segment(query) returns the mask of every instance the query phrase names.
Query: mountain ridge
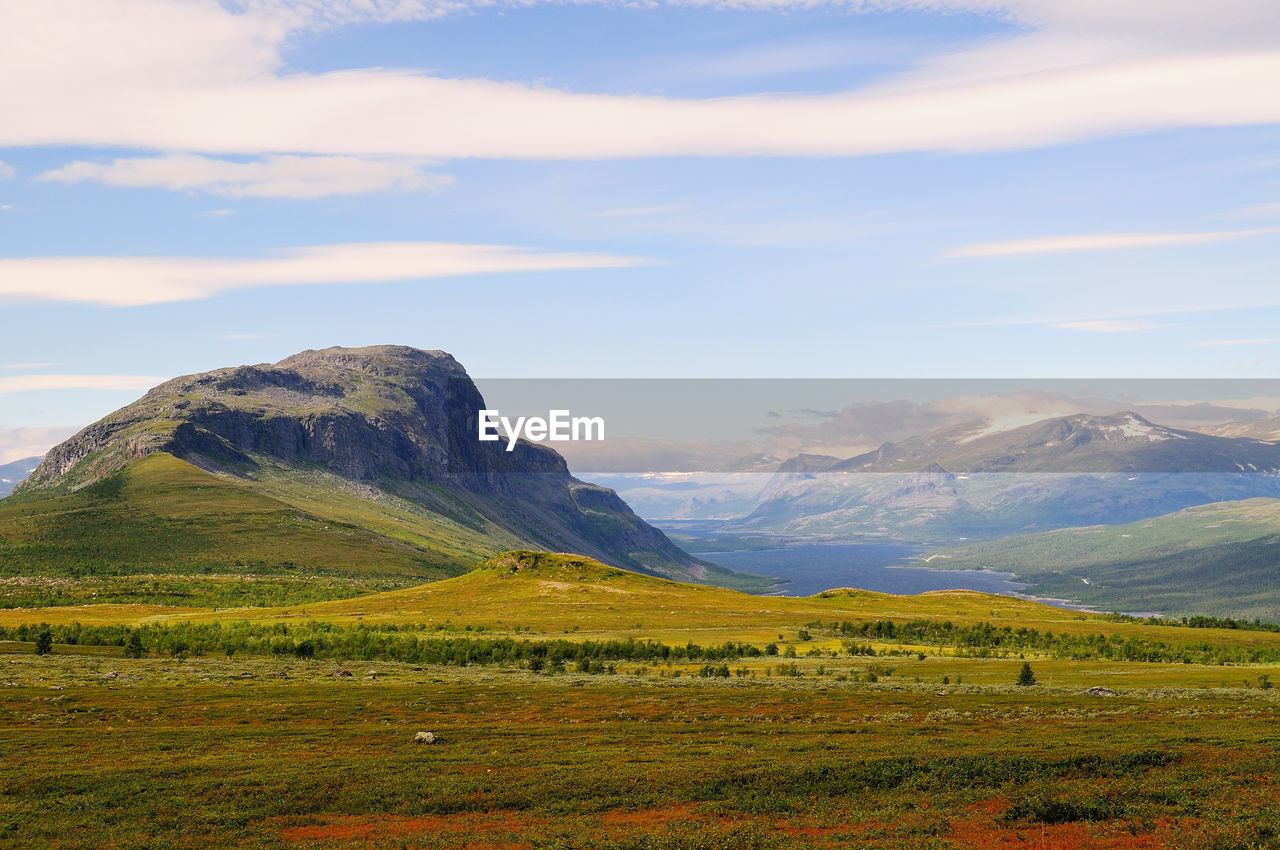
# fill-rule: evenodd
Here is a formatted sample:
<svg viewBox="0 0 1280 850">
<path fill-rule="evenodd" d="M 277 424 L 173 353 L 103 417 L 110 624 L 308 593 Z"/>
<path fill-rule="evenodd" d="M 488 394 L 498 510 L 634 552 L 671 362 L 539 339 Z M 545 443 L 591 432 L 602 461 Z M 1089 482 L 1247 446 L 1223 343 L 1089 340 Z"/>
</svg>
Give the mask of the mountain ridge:
<svg viewBox="0 0 1280 850">
<path fill-rule="evenodd" d="M 724 530 L 819 535 L 832 539 L 888 539 L 937 545 L 964 539 L 988 539 L 1061 527 L 1134 521 L 1205 503 L 1280 494 L 1280 444 L 1248 438 L 1214 436 L 1157 425 L 1130 411 L 1103 417 L 1075 413 L 992 433 L 978 423 L 950 426 L 843 459 L 805 454 L 786 460 L 748 514 L 726 524 Z"/>
<path fill-rule="evenodd" d="M 1131 411 L 1121 411 L 1106 417 L 1080 413 L 1047 419 L 1003 431 L 988 432 L 966 425 L 942 429 L 894 443 L 886 443 L 875 450 L 827 466 L 823 471 L 908 472 L 943 471 L 958 473 L 999 472 L 1193 472 L 1280 471 L 1280 444 L 1246 437 L 1228 437 L 1158 425 Z"/>
<path fill-rule="evenodd" d="M 1280 621 L 1280 499 L 1259 498 L 1202 505 L 1128 524 L 1073 527 L 938 550 L 927 556 L 930 569 L 988 569 L 1015 572 L 1020 580 L 1030 583 L 1027 593 L 1075 599 L 1097 607 L 1180 614 L 1206 614 Z"/>
</svg>

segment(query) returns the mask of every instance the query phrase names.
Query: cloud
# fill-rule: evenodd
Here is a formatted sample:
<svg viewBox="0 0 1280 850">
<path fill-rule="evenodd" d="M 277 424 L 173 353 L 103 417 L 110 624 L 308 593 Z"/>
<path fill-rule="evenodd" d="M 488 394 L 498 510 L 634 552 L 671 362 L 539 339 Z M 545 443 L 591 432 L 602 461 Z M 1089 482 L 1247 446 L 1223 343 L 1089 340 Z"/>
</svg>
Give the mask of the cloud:
<svg viewBox="0 0 1280 850">
<path fill-rule="evenodd" d="M 1094 320 L 1072 321 L 1056 323 L 1053 327 L 1061 329 L 1097 333 L 1119 333 L 1144 331 L 1162 327 L 1162 325 L 1143 320 L 1131 319 L 1108 319 L 1106 320 Z"/>
<path fill-rule="evenodd" d="M 425 173 L 417 163 L 345 156 L 269 156 L 254 162 L 238 162 L 193 155 L 170 155 L 161 157 L 117 159 L 110 163 L 78 161 L 40 175 L 37 179 L 71 184 L 92 181 L 118 186 L 197 191 L 233 198 L 245 197 L 310 199 L 330 195 L 357 194 L 378 191 L 402 191 L 438 190 L 453 183 L 451 176 Z"/>
<path fill-rule="evenodd" d="M 1220 4 L 1138 2 L 1113 4 L 1042 0 L 855 0 L 823 4 L 855 12 L 873 9 L 994 14 L 1016 23 L 1020 32 L 1000 42 L 922 62 L 913 72 L 873 86 L 831 95 L 754 95 L 701 99 L 572 92 L 513 82 L 442 78 L 409 70 L 361 69 L 314 73 L 286 71 L 281 56 L 300 31 L 358 21 L 428 18 L 485 4 L 460 2 L 240 2 L 237 14 L 209 0 L 176 3 L 159 0 L 46 0 L 6 4 L 0 15 L 0 76 L 24 82 L 0 90 L 0 146 L 89 145 L 209 154 L 342 156 L 347 157 L 590 159 L 687 155 L 844 157 L 893 152 L 963 152 L 1017 149 L 1175 128 L 1244 126 L 1280 122 L 1280 63 L 1273 0 L 1226 0 Z M 710 5 L 772 9 L 814 5 L 804 0 L 747 0 Z"/>
<path fill-rule="evenodd" d="M 636 267 L 650 262 L 640 258 L 584 253 L 542 253 L 519 247 L 452 243 L 408 242 L 400 243 L 357 243 L 297 248 L 268 259 L 210 258 L 43 257 L 0 259 L 0 297 L 129 306 L 201 299 L 232 290 L 270 286 L 351 283 L 379 283 L 465 275 Z"/>
<path fill-rule="evenodd" d="M 685 205 L 660 205 L 656 206 L 618 208 L 602 211 L 596 215 L 600 218 L 639 217 L 671 215 L 686 211 Z"/>
<path fill-rule="evenodd" d="M 1244 230 L 1191 233 L 1100 233 L 1034 238 L 972 244 L 951 251 L 949 255 L 955 257 L 983 257 L 1092 252 L 1213 243 L 1280 233 L 1280 228 L 1259 228 Z"/>
<path fill-rule="evenodd" d="M 689 61 L 674 60 L 670 72 L 671 79 L 686 82 L 691 79 L 753 79 L 776 75 L 809 72 L 841 67 L 887 65 L 901 62 L 904 55 L 920 51 L 920 45 L 882 37 L 859 39 L 799 39 L 754 46 L 723 53 L 717 56 Z"/>
<path fill-rule="evenodd" d="M 1245 216 L 1273 216 L 1280 213 L 1280 202 L 1271 202 L 1254 205 L 1236 211 L 1234 215 Z"/>
<path fill-rule="evenodd" d="M 39 369 L 51 367 L 57 364 L 49 362 L 28 362 L 24 363 L 18 363 L 4 364 L 1 368 L 8 370 L 20 370 Z"/>
<path fill-rule="evenodd" d="M 14 167 L 0 160 L 0 180 L 13 178 L 17 172 Z"/>
<path fill-rule="evenodd" d="M 119 391 L 149 389 L 163 382 L 168 378 L 152 376 L 125 375 L 67 374 L 31 374 L 33 375 L 0 376 L 0 394 L 47 390 L 87 389 Z"/>
<path fill-rule="evenodd" d="M 1204 347 L 1220 347 L 1241 346 L 1268 345 L 1280 343 L 1280 338 L 1254 338 L 1252 339 L 1227 339 L 1198 341 L 1194 343 L 1195 346 Z"/>
<path fill-rule="evenodd" d="M 78 428 L 71 426 L 0 428 L 0 464 L 7 464 L 24 458 L 43 456 L 48 450 L 76 432 Z"/>
</svg>

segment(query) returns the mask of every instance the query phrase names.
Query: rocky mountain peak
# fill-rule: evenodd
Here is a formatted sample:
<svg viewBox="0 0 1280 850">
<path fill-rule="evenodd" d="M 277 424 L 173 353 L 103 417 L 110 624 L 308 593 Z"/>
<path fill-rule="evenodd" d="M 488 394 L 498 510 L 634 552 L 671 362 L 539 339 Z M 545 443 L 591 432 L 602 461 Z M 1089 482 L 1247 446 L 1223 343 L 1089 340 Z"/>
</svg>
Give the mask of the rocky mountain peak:
<svg viewBox="0 0 1280 850">
<path fill-rule="evenodd" d="M 661 532 L 643 522 L 613 491 L 573 479 L 562 457 L 547 446 L 521 441 L 509 452 L 503 442 L 479 442 L 477 420 L 486 403 L 464 369 L 449 353 L 397 346 L 304 351 L 273 364 L 231 367 L 172 379 L 55 447 L 18 490 L 33 499 L 76 491 L 120 471 L 148 455 L 164 452 L 207 472 L 270 488 L 306 486 L 342 491 L 403 500 L 468 527 L 500 529 L 527 544 L 591 556 L 615 565 L 685 577 L 701 577 L 709 567 L 676 548 Z"/>
</svg>

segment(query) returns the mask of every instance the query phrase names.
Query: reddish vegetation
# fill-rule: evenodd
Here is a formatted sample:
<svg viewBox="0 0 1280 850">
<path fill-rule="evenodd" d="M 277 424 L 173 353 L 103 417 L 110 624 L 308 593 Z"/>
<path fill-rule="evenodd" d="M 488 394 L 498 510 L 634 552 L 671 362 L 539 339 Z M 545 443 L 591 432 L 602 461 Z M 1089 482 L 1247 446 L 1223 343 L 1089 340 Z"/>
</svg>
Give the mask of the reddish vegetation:
<svg viewBox="0 0 1280 850">
<path fill-rule="evenodd" d="M 602 822 L 606 827 L 638 827 L 663 826 L 674 823 L 681 823 L 697 819 L 693 807 L 687 804 L 674 804 L 658 809 L 647 809 L 631 811 L 612 811 L 603 815 Z"/>
<path fill-rule="evenodd" d="M 1125 823 L 1090 824 L 1074 823 L 1047 825 L 1008 826 L 988 821 L 974 820 L 955 822 L 945 838 L 962 846 L 979 846 L 993 850 L 1033 847 L 1049 850 L 1073 850 L 1080 847 L 1101 848 L 1144 848 L 1167 847 L 1177 835 L 1168 829 L 1136 835 L 1130 833 Z"/>
<path fill-rule="evenodd" d="M 283 828 L 280 832 L 281 840 L 292 843 L 325 842 L 403 838 L 427 834 L 466 837 L 468 847 L 495 850 L 502 848 L 523 848 L 529 845 L 519 837 L 536 834 L 537 824 L 535 820 L 514 812 L 494 812 L 481 814 L 470 813 L 451 816 L 432 816 L 410 817 L 380 816 L 365 818 L 350 816 L 334 816 L 319 824 Z"/>
</svg>

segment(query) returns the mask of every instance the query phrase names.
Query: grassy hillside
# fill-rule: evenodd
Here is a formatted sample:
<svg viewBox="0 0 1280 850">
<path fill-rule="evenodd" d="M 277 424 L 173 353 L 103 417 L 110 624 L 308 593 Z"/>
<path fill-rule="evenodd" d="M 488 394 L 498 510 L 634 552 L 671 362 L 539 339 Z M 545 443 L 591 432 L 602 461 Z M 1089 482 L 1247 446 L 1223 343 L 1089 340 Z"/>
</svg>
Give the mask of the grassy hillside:
<svg viewBox="0 0 1280 850">
<path fill-rule="evenodd" d="M 1075 599 L 1094 605 L 1119 610 L 1156 611 L 1180 614 L 1207 614 L 1280 620 L 1280 500 L 1253 499 L 1191 508 L 1172 514 L 1120 526 L 1091 526 L 1021 536 L 941 550 L 928 557 L 930 568 L 991 569 L 1013 572 L 1031 584 L 1030 593 Z"/>
<path fill-rule="evenodd" d="M 252 489 L 240 480 L 212 475 L 167 454 L 155 453 L 133 463 L 120 472 L 73 493 L 45 499 L 13 497 L 0 504 L 0 576 L 7 605 L 94 601 L 160 601 L 193 604 L 231 605 L 328 598 L 417 583 L 463 572 L 484 557 L 518 541 L 499 529 L 482 526 L 477 530 L 416 506 L 385 497 L 376 503 L 351 493 L 281 476 L 266 488 Z"/>
</svg>

